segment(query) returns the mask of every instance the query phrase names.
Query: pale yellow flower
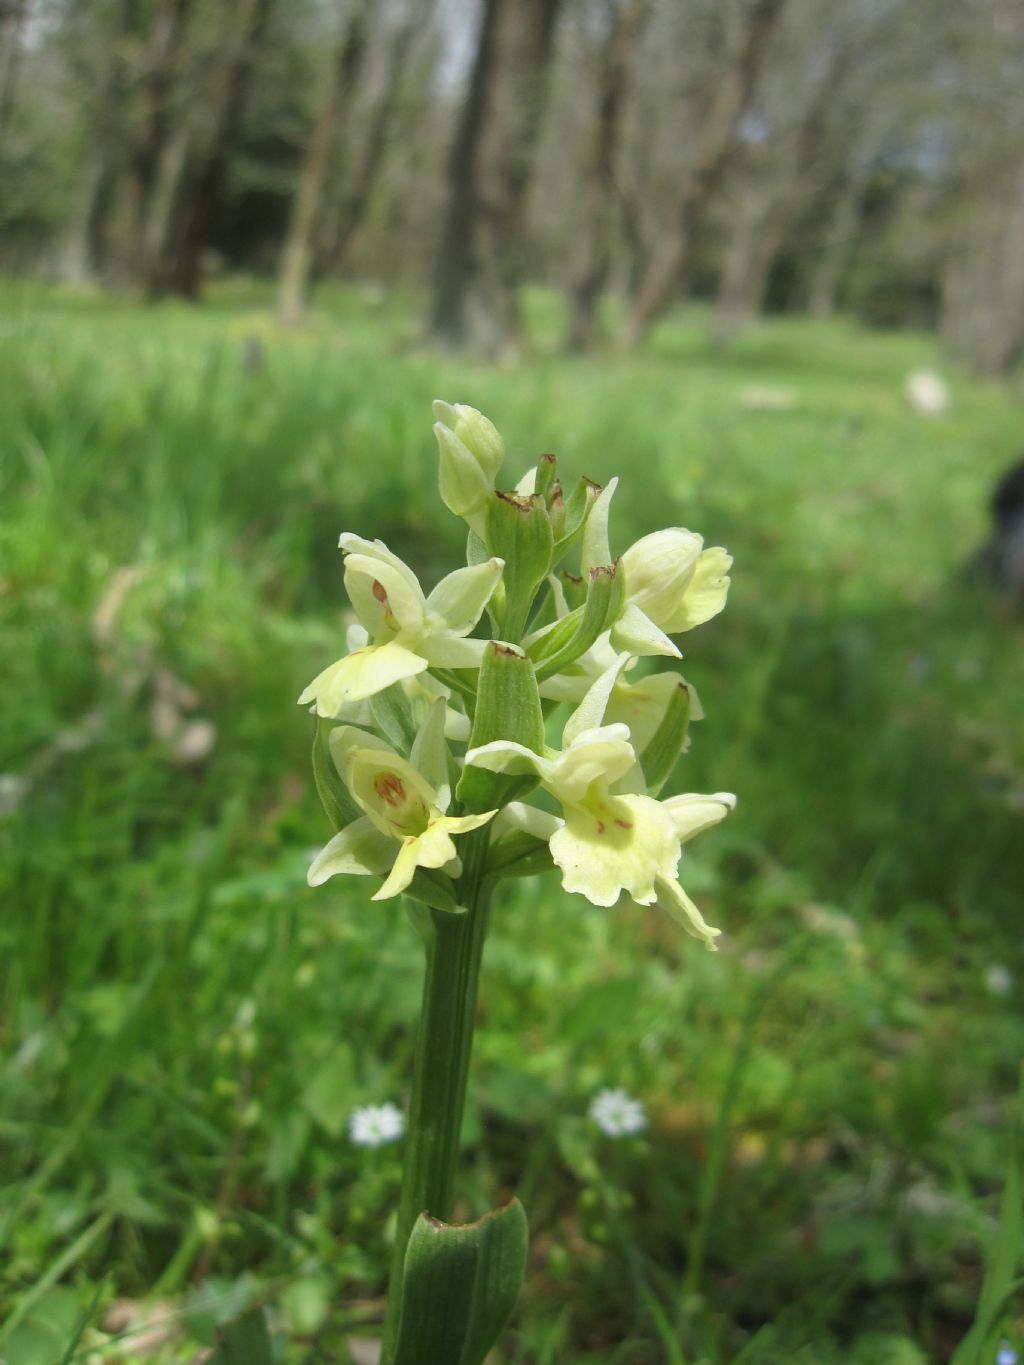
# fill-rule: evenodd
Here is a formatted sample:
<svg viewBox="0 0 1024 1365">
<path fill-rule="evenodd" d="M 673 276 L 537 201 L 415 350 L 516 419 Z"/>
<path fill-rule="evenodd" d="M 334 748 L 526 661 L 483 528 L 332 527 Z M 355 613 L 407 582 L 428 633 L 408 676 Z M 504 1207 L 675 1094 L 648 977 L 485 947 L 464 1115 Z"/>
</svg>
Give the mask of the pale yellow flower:
<svg viewBox="0 0 1024 1365">
<path fill-rule="evenodd" d="M 503 561 L 495 559 L 448 574 L 426 598 L 412 570 L 380 541 L 369 541 L 345 532 L 338 541 L 345 555 L 345 587 L 369 643 L 323 670 L 300 695 L 299 704 L 315 702 L 318 715 L 337 718 L 346 706 L 376 694 L 396 682 L 433 668 L 478 668 L 486 642 L 466 638 L 477 623 L 502 575 Z"/>
<path fill-rule="evenodd" d="M 616 784 L 629 786 L 642 779 L 627 725 L 603 723 L 610 698 L 629 656 L 621 655 L 592 686 L 565 725 L 562 750 L 539 755 L 520 744 L 500 740 L 469 750 L 466 764 L 513 775 L 536 774 L 542 787 L 559 801 L 564 816 L 559 826 L 546 835 L 554 863 L 562 870 L 562 887 L 604 907 L 613 905 L 624 890 L 640 905 L 658 903 L 712 948 L 718 931 L 707 926 L 675 878 L 683 842 L 722 818 L 736 802 L 732 794 L 690 795 L 662 801 L 635 791 L 611 791 Z"/>
<path fill-rule="evenodd" d="M 664 655 L 679 658 L 682 654 L 668 635 L 685 632 L 713 617 L 724 608 L 729 586 L 728 572 L 733 559 L 721 546 L 704 549 L 702 536 L 679 527 L 664 529 L 642 538 L 624 552 L 619 562 L 625 578 L 625 607 L 618 621 L 610 628 L 611 647 L 638 656 Z M 608 539 L 608 515 L 618 480 L 612 479 L 596 500 L 583 538 L 582 569 L 584 576 L 592 567 L 613 562 Z"/>
<path fill-rule="evenodd" d="M 408 761 L 375 736 L 352 726 L 341 726 L 330 733 L 331 756 L 352 796 L 365 815 L 338 833 L 315 858 L 306 878 L 311 886 L 319 885 L 335 874 L 388 875 L 372 899 L 381 900 L 396 896 L 408 887 L 418 868 L 442 869 L 457 877 L 460 868 L 453 837 L 485 825 L 497 812 L 455 817 L 445 815 L 451 798 L 444 741 L 444 702 L 438 701 L 420 732 Z"/>
</svg>

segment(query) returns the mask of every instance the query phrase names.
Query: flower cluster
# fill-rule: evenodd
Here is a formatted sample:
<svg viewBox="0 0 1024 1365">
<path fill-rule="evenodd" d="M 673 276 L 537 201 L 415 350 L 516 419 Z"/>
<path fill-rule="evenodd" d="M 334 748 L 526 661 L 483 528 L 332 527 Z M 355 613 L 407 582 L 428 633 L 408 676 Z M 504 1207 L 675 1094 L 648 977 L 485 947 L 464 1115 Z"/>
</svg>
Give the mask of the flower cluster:
<svg viewBox="0 0 1024 1365">
<path fill-rule="evenodd" d="M 695 692 L 674 667 L 650 673 L 651 662 L 682 658 L 674 637 L 717 615 L 726 601 L 730 556 L 687 529 L 671 528 L 646 536 L 615 557 L 609 543 L 610 510 L 618 480 L 602 487 L 584 478 L 563 489 L 553 456 L 544 456 L 508 491 L 495 488 L 505 449 L 494 424 L 472 407 L 436 402 L 441 499 L 468 526 L 467 562 L 425 595 L 412 569 L 382 543 L 342 534 L 345 585 L 358 623 L 349 628 L 347 653 L 317 676 L 298 700 L 316 709 L 314 768 L 322 799 L 338 831 L 309 868 L 311 886 L 342 872 L 381 879 L 373 899 L 407 895 L 439 910 L 458 911 L 466 835 L 486 848 L 484 874 L 496 878 L 559 869 L 563 888 L 604 907 L 625 894 L 642 906 L 658 905 L 712 949 L 719 931 L 709 926 L 677 880 L 682 844 L 724 817 L 736 802 L 731 793 L 658 795 L 688 742 L 689 723 L 703 715 Z"/>
</svg>

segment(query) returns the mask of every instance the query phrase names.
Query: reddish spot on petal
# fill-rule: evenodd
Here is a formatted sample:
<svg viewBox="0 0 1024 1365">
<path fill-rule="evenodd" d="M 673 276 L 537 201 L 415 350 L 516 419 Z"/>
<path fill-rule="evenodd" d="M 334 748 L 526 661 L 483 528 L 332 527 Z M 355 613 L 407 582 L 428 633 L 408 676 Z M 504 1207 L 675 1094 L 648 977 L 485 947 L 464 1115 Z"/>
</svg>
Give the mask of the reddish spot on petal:
<svg viewBox="0 0 1024 1365">
<path fill-rule="evenodd" d="M 372 591 L 373 595 L 377 601 L 383 604 L 387 604 L 387 592 L 385 588 L 378 580 L 373 580 Z"/>
<path fill-rule="evenodd" d="M 627 830 L 632 829 L 633 827 L 632 823 L 621 819 L 615 818 L 615 824 L 622 829 Z"/>
<path fill-rule="evenodd" d="M 597 831 L 599 835 L 604 835 L 606 832 L 606 826 L 604 822 L 598 819 L 597 824 Z"/>
<path fill-rule="evenodd" d="M 404 784 L 399 776 L 392 772 L 381 772 L 374 779 L 374 789 L 379 798 L 386 804 L 393 807 L 406 803 L 406 790 Z"/>
</svg>

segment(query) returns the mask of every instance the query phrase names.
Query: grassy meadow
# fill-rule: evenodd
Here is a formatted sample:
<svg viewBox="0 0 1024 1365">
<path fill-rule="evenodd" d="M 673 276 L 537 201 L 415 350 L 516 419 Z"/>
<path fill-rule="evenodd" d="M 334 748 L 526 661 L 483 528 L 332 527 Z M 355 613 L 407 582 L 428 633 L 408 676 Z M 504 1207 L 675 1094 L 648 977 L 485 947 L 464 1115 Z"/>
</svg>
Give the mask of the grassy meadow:
<svg viewBox="0 0 1024 1365">
<path fill-rule="evenodd" d="M 420 945 L 396 901 L 372 906 L 356 879 L 307 890 L 305 866 L 330 833 L 309 774 L 310 724 L 295 696 L 342 649 L 345 608 L 337 533 L 380 536 L 430 584 L 460 561 L 462 525 L 437 500 L 431 398 L 475 404 L 503 431 L 514 476 L 546 450 L 571 474 L 624 475 L 613 513 L 613 549 L 667 523 L 692 527 L 736 555 L 728 610 L 686 639 L 685 669 L 707 712 L 669 790 L 735 790 L 737 813 L 686 851 L 683 882 L 726 937 L 711 955 L 651 911 L 598 909 L 561 893 L 554 877 L 505 884 L 488 943 L 465 1136 L 462 1212 L 471 1217 L 518 1189 L 532 1223 L 528 1287 L 498 1356 L 501 1365 L 913 1364 L 947 1360 L 971 1323 L 1003 1185 L 1024 1035 L 1024 622 L 965 567 L 985 537 L 988 489 L 1021 448 L 1020 395 L 953 377 L 949 412 L 924 419 L 903 400 L 906 371 L 937 360 L 933 338 L 787 320 L 767 320 L 722 354 L 699 311 L 669 321 L 636 357 L 560 356 L 556 302 L 531 294 L 532 352 L 514 365 L 485 369 L 417 347 L 414 303 L 356 290 L 329 292 L 303 332 L 279 334 L 260 286 L 225 286 L 200 308 L 139 305 L 7 284 L 0 291 L 0 1315 L 0 1356 L 10 1365 L 87 1361 L 198 1362 L 217 1325 L 251 1303 L 269 1304 L 284 1362 L 357 1362 L 346 1344 L 379 1324 L 402 1147 L 355 1148 L 346 1127 L 355 1105 L 405 1100 L 420 980 Z M 590 1098 L 619 1085 L 646 1103 L 649 1131 L 612 1141 L 585 1118 Z"/>
</svg>

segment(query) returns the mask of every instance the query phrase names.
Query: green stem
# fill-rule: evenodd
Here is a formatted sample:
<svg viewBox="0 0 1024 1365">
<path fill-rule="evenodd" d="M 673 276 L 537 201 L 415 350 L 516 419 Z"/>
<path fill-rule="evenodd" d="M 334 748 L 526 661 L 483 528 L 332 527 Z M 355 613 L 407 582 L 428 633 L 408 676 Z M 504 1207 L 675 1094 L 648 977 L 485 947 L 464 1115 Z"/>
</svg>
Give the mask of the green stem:
<svg viewBox="0 0 1024 1365">
<path fill-rule="evenodd" d="M 405 1160 L 383 1338 L 382 1365 L 391 1365 L 398 1331 L 405 1252 L 411 1229 L 423 1210 L 444 1221 L 451 1220 L 454 1182 L 472 1041 L 480 968 L 488 918 L 488 887 L 483 875 L 490 829 L 483 827 L 459 840 L 464 870 L 457 887 L 459 903 L 466 910 L 459 914 L 423 909 L 416 918 L 426 944 L 426 964 L 420 1025 L 417 1038 Z"/>
</svg>

